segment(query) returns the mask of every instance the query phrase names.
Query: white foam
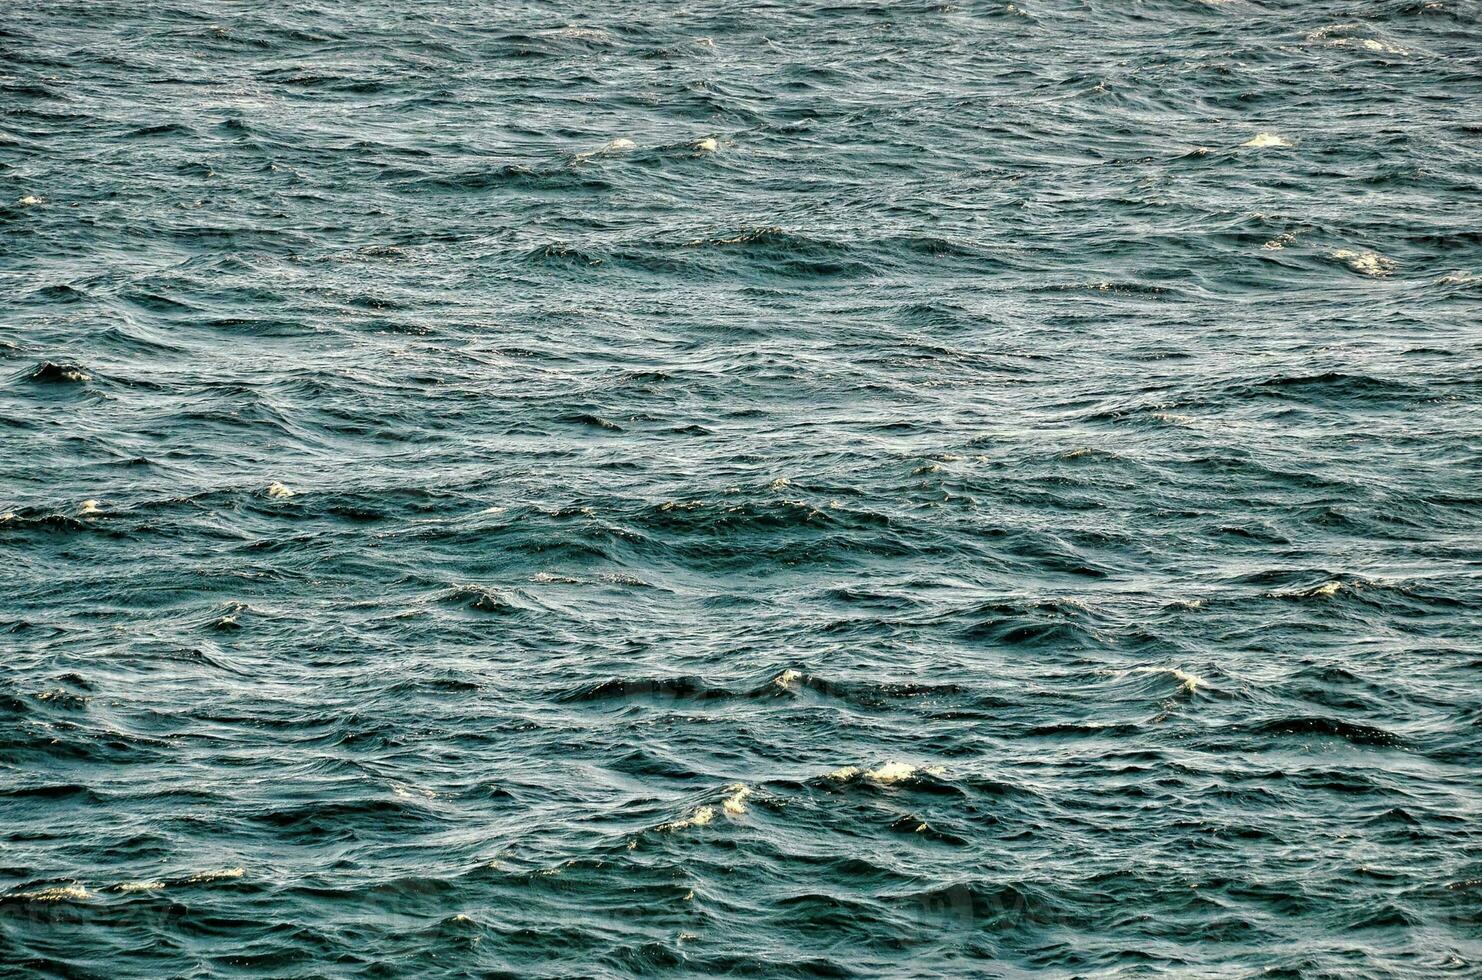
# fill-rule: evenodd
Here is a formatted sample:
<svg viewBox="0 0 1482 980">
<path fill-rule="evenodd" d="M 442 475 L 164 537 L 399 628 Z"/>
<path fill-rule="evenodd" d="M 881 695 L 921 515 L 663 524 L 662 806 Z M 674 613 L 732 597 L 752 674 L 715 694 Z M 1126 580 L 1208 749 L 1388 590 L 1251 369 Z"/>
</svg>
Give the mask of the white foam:
<svg viewBox="0 0 1482 980">
<path fill-rule="evenodd" d="M 1366 29 L 1366 25 L 1362 23 L 1330 25 L 1307 33 L 1307 41 L 1315 43 L 1319 42 L 1330 47 L 1357 48 L 1372 52 L 1400 55 L 1408 55 L 1409 51 L 1373 37 L 1358 37 L 1346 36 Z"/>
<path fill-rule="evenodd" d="M 1330 254 L 1332 258 L 1345 262 L 1352 270 L 1373 277 L 1384 277 L 1390 275 L 1398 266 L 1394 260 L 1372 251 L 1359 251 L 1347 249 L 1337 249 Z"/>
<path fill-rule="evenodd" d="M 96 514 L 101 512 L 101 507 L 98 501 L 94 499 L 89 499 L 82 502 L 79 512 L 82 515 L 89 515 Z"/>
<path fill-rule="evenodd" d="M 19 203 L 24 206 L 34 206 L 42 203 L 41 199 L 33 195 L 28 194 L 19 199 Z"/>
<path fill-rule="evenodd" d="M 575 157 L 576 161 L 584 161 L 597 156 L 627 152 L 636 149 L 636 143 L 631 139 L 621 136 L 598 148 L 577 153 Z"/>
<path fill-rule="evenodd" d="M 294 496 L 295 492 L 285 485 L 277 481 L 273 481 L 265 488 L 265 492 L 270 498 L 279 499 L 285 499 Z"/>
<path fill-rule="evenodd" d="M 1179 668 L 1174 667 L 1142 666 L 1119 672 L 1114 676 L 1121 677 L 1137 674 L 1167 674 L 1179 681 L 1182 688 L 1187 691 L 1192 692 L 1203 686 L 1208 686 L 1204 680 Z"/>
<path fill-rule="evenodd" d="M 613 35 L 608 31 L 598 28 L 594 28 L 574 26 L 568 26 L 547 32 L 555 36 L 609 43 L 614 40 Z"/>
<path fill-rule="evenodd" d="M 117 891 L 128 893 L 147 892 L 161 890 L 165 888 L 165 883 L 158 881 L 137 881 L 122 883 L 115 887 Z"/>
<path fill-rule="evenodd" d="M 1279 135 L 1266 132 L 1262 132 L 1257 134 L 1249 140 L 1240 145 L 1244 147 L 1259 148 L 1288 147 L 1292 145 L 1289 141 Z"/>
<path fill-rule="evenodd" d="M 431 800 L 436 799 L 437 795 L 434 791 L 418 788 L 413 788 L 397 782 L 392 782 L 391 787 L 394 796 L 400 799 L 412 799 L 421 798 Z"/>
<path fill-rule="evenodd" d="M 31 901 L 42 902 L 81 901 L 90 900 L 95 896 L 84 887 L 79 885 L 68 885 L 15 894 L 15 898 Z"/>
<path fill-rule="evenodd" d="M 868 779 L 885 784 L 893 784 L 910 778 L 916 774 L 917 767 L 906 763 L 898 762 L 888 762 L 877 769 L 869 771 L 865 774 Z"/>
<path fill-rule="evenodd" d="M 187 883 L 203 883 L 221 880 L 227 880 L 241 878 L 246 871 L 242 866 L 237 867 L 205 871 L 194 875 L 186 879 Z"/>
<path fill-rule="evenodd" d="M 745 800 L 751 795 L 752 790 L 744 784 L 738 783 L 730 787 L 731 793 L 722 803 L 722 810 L 727 816 L 734 817 L 746 813 Z"/>
<path fill-rule="evenodd" d="M 705 826 L 712 822 L 716 812 L 712 806 L 702 806 L 695 811 L 687 818 L 663 824 L 658 829 L 674 831 L 694 826 Z"/>
<path fill-rule="evenodd" d="M 775 677 L 773 683 L 782 688 L 790 688 L 803 676 L 800 672 L 791 668 L 787 668 Z"/>
<path fill-rule="evenodd" d="M 701 153 L 714 153 L 718 151 L 719 145 L 717 140 L 712 137 L 707 137 L 698 141 L 695 145 L 695 149 Z"/>
</svg>

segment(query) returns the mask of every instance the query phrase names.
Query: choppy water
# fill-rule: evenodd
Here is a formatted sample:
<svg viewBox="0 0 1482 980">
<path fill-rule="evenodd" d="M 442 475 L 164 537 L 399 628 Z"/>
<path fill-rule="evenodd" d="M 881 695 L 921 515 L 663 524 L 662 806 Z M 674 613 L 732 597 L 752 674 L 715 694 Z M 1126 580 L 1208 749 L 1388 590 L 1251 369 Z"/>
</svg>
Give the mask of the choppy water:
<svg viewBox="0 0 1482 980">
<path fill-rule="evenodd" d="M 611 3 L 47 3 L 12 6 L 0 29 L 0 562 L 0 971 L 17 976 L 1253 975 L 1304 976 L 1476 975 L 1482 960 L 1482 614 L 1482 4 L 1438 2 Z"/>
</svg>

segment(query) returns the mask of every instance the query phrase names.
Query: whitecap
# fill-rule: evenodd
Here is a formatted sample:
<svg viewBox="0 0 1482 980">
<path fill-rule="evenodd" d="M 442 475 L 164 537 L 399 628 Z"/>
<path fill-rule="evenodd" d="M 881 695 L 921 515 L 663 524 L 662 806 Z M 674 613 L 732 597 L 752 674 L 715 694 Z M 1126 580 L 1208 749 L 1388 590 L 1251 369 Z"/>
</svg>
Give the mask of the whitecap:
<svg viewBox="0 0 1482 980">
<path fill-rule="evenodd" d="M 866 778 L 882 784 L 893 784 L 913 777 L 917 771 L 917 767 L 906 763 L 898 762 L 888 762 L 878 768 L 865 773 Z"/>
<path fill-rule="evenodd" d="M 198 873 L 186 879 L 186 883 L 203 883 L 221 880 L 227 880 L 241 878 L 246 871 L 242 866 L 231 868 L 211 870 Z"/>
<path fill-rule="evenodd" d="M 1289 141 L 1279 135 L 1266 132 L 1262 132 L 1257 134 L 1249 140 L 1240 145 L 1244 147 L 1259 148 L 1288 147 L 1292 145 Z"/>
<path fill-rule="evenodd" d="M 940 776 L 946 771 L 940 766 L 927 766 L 923 767 L 897 761 L 889 761 L 874 769 L 864 770 L 857 766 L 850 765 L 839 768 L 827 774 L 827 778 L 839 781 L 849 781 L 861 776 L 866 779 L 881 785 L 891 785 L 905 781 L 923 773 L 934 776 Z"/>
<path fill-rule="evenodd" d="M 692 827 L 705 826 L 713 822 L 717 814 L 717 807 L 710 805 L 703 805 L 694 810 L 688 817 L 662 824 L 657 829 L 664 831 L 676 831 Z M 729 817 L 738 817 L 746 812 L 745 800 L 752 794 L 752 789 L 741 782 L 728 787 L 729 794 L 721 802 L 719 811 Z"/>
<path fill-rule="evenodd" d="M 1369 52 L 1402 55 L 1409 55 L 1409 51 L 1376 38 L 1346 36 L 1366 29 L 1366 25 L 1361 23 L 1331 25 L 1308 32 L 1307 41 L 1315 43 L 1319 42 L 1331 47 L 1360 48 Z"/>
<path fill-rule="evenodd" d="M 722 810 L 727 816 L 734 817 L 746 813 L 745 801 L 752 793 L 752 789 L 744 784 L 738 783 L 730 787 L 732 793 L 722 801 Z"/>
<path fill-rule="evenodd" d="M 714 819 L 715 809 L 710 806 L 702 806 L 692 813 L 689 817 L 660 825 L 659 829 L 673 831 L 693 826 L 706 826 Z"/>
<path fill-rule="evenodd" d="M 695 149 L 701 153 L 714 153 L 718 151 L 719 145 L 717 140 L 712 137 L 706 137 L 696 142 Z"/>
<path fill-rule="evenodd" d="M 425 789 L 409 787 L 403 784 L 392 781 L 391 786 L 393 794 L 397 799 L 412 799 L 421 798 L 429 800 L 437 799 L 437 794 L 433 791 Z"/>
<path fill-rule="evenodd" d="M 34 206 L 42 203 L 41 199 L 33 195 L 28 194 L 19 199 L 19 204 L 26 206 Z"/>
<path fill-rule="evenodd" d="M 1267 598 L 1293 599 L 1310 598 L 1329 598 L 1337 594 L 1342 589 L 1342 582 L 1338 580 L 1333 580 L 1309 589 L 1289 591 L 1279 591 L 1266 593 Z"/>
<path fill-rule="evenodd" d="M 11 897 L 24 900 L 39 902 L 81 901 L 90 900 L 95 896 L 84 887 L 74 884 L 18 893 Z"/>
<path fill-rule="evenodd" d="M 581 152 L 576 155 L 576 160 L 586 160 L 596 156 L 627 152 L 636 149 L 636 143 L 631 139 L 624 137 L 619 137 L 596 149 Z"/>
<path fill-rule="evenodd" d="M 89 499 L 82 502 L 80 507 L 79 514 L 84 515 L 89 515 L 96 514 L 101 512 L 101 507 L 98 501 L 94 499 Z"/>
<path fill-rule="evenodd" d="M 116 891 L 127 893 L 147 892 L 161 890 L 165 888 L 165 883 L 158 881 L 137 881 L 133 882 L 124 882 L 116 886 Z"/>
<path fill-rule="evenodd" d="M 1201 687 L 1208 687 L 1207 683 L 1201 678 L 1176 667 L 1142 666 L 1118 672 L 1113 675 L 1118 678 L 1138 674 L 1164 674 L 1170 676 L 1179 682 L 1182 689 L 1191 693 Z"/>
<path fill-rule="evenodd" d="M 578 26 L 568 26 L 545 32 L 554 36 L 593 41 L 603 43 L 612 43 L 614 39 L 613 35 L 604 29 Z"/>
<path fill-rule="evenodd" d="M 778 686 L 786 689 L 791 687 L 803 676 L 800 672 L 791 668 L 787 668 L 774 678 L 773 683 Z"/>
<path fill-rule="evenodd" d="M 1373 277 L 1384 277 L 1390 275 L 1398 266 L 1394 260 L 1372 251 L 1360 251 L 1348 249 L 1337 249 L 1331 253 L 1331 257 L 1345 263 L 1351 270 Z"/>
<path fill-rule="evenodd" d="M 294 496 L 295 492 L 281 482 L 273 481 L 264 489 L 268 497 L 276 499 L 285 499 Z"/>
</svg>

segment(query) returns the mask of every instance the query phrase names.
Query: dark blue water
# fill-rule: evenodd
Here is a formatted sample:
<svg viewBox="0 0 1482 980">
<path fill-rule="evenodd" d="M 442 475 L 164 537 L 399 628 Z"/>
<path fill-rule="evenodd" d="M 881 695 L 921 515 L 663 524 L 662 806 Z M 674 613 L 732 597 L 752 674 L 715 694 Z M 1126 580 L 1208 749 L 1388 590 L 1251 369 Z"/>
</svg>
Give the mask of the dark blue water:
<svg viewBox="0 0 1482 980">
<path fill-rule="evenodd" d="M 15 977 L 1478 976 L 1482 953 L 1482 5 L 1476 2 L 697 3 L 47 2 L 9 5 L 0 36 L 0 973 Z"/>
</svg>

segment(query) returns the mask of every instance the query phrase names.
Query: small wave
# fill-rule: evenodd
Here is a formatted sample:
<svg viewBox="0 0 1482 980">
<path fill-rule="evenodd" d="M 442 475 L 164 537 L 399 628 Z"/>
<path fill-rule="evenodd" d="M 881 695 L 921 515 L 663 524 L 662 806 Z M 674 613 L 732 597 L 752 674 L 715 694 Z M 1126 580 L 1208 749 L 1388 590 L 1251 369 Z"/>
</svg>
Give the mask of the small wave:
<svg viewBox="0 0 1482 980">
<path fill-rule="evenodd" d="M 738 694 L 724 687 L 712 685 L 701 678 L 689 676 L 679 676 L 668 678 L 615 678 L 569 691 L 559 699 L 565 702 L 592 702 L 610 700 L 648 699 L 702 701 L 734 698 Z"/>
<path fill-rule="evenodd" d="M 1340 738 L 1352 744 L 1366 746 L 1400 746 L 1405 741 L 1397 734 L 1376 726 L 1323 717 L 1298 717 L 1270 721 L 1254 725 L 1249 729 L 1253 734 L 1266 735 L 1310 735 Z"/>
<path fill-rule="evenodd" d="M 268 497 L 275 499 L 285 499 L 295 496 L 295 491 L 280 482 L 274 481 L 267 485 L 264 492 Z"/>
<path fill-rule="evenodd" d="M 124 139 L 141 139 L 166 136 L 182 136 L 193 137 L 197 134 L 189 127 L 179 123 L 160 123 L 137 128 L 124 135 Z"/>
<path fill-rule="evenodd" d="M 1274 598 L 1294 600 L 1321 598 L 1330 598 L 1338 594 L 1343 587 L 1343 582 L 1335 579 L 1312 587 L 1283 591 L 1274 591 L 1266 593 L 1268 598 Z"/>
<path fill-rule="evenodd" d="M 618 432 L 624 431 L 622 426 L 610 420 L 594 414 L 586 413 L 571 413 L 558 417 L 558 421 L 568 424 L 584 426 L 607 431 Z"/>
<path fill-rule="evenodd" d="M 1140 666 L 1119 671 L 1114 671 L 1111 675 L 1115 678 L 1139 675 L 1167 676 L 1177 681 L 1181 690 L 1192 693 L 1202 687 L 1208 687 L 1207 682 L 1194 674 L 1189 673 L 1178 667 Z"/>
<path fill-rule="evenodd" d="M 46 361 L 34 368 L 27 376 L 28 380 L 42 384 L 79 384 L 92 380 L 92 376 L 79 365 Z"/>
<path fill-rule="evenodd" d="M 864 709 L 879 709 L 897 701 L 922 697 L 958 695 L 964 693 L 964 686 L 951 683 L 895 682 L 880 680 L 859 681 L 830 679 L 810 674 L 795 668 L 787 668 L 771 678 L 768 682 L 748 692 L 748 697 L 762 697 L 782 691 L 796 693 L 807 690 L 819 695 L 840 700 Z"/>
<path fill-rule="evenodd" d="M 752 794 L 752 789 L 744 784 L 738 783 L 727 787 L 727 795 L 719 802 L 719 809 L 714 805 L 707 804 L 697 808 L 684 818 L 659 825 L 658 830 L 665 831 L 675 831 L 698 826 L 705 826 L 711 823 L 719 813 L 731 818 L 739 817 L 747 812 L 745 802 Z"/>
<path fill-rule="evenodd" d="M 489 169 L 484 168 L 452 172 L 427 173 L 420 169 L 410 167 L 383 173 L 380 177 L 402 191 L 477 192 L 503 189 L 549 191 L 600 191 L 609 189 L 611 184 L 589 168 L 575 168 L 564 162 L 559 165 L 539 167 L 509 164 Z"/>
<path fill-rule="evenodd" d="M 557 584 L 576 585 L 583 584 L 583 580 L 575 577 L 546 572 L 538 572 L 531 576 L 531 581 L 540 584 Z"/>
<path fill-rule="evenodd" d="M 524 612 L 523 607 L 515 602 L 506 594 L 494 589 L 470 585 L 450 588 L 437 596 L 438 601 L 447 605 L 459 606 L 482 613 L 509 615 Z"/>
</svg>

